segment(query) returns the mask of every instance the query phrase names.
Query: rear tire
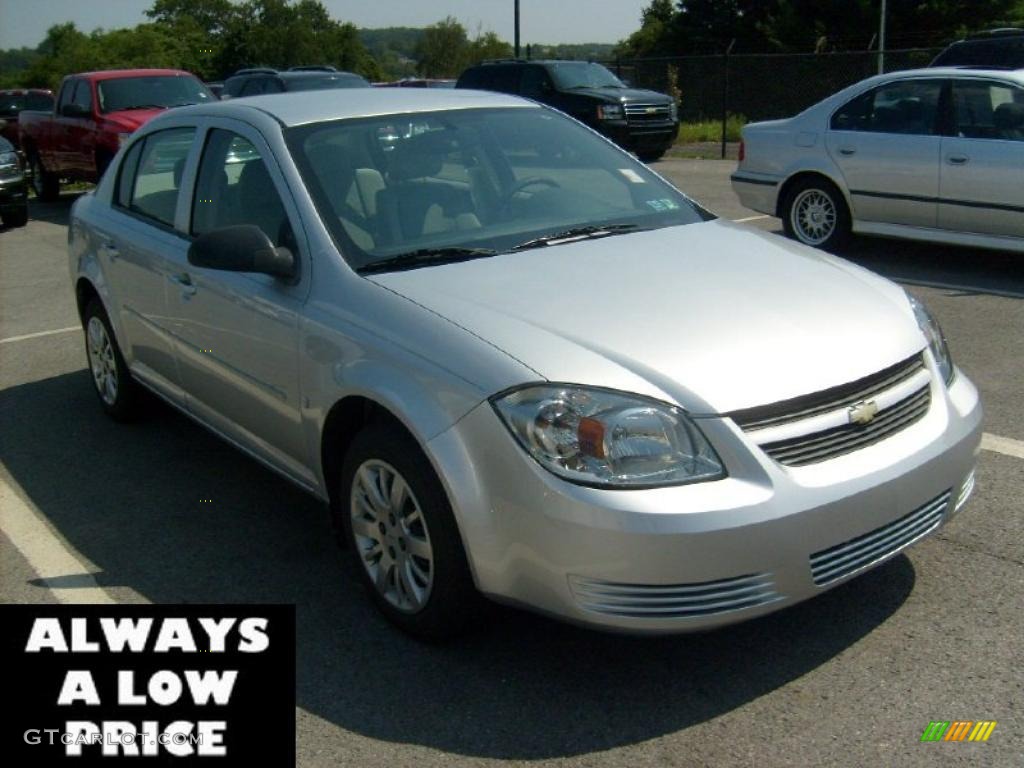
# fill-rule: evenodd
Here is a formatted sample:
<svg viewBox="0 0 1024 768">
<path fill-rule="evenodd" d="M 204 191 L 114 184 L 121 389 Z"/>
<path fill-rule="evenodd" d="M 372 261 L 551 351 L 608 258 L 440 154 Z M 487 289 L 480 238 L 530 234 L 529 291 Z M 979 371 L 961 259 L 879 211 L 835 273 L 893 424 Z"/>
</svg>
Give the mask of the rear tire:
<svg viewBox="0 0 1024 768">
<path fill-rule="evenodd" d="M 29 163 L 32 173 L 31 184 L 37 198 L 43 202 L 52 202 L 58 200 L 60 195 L 60 188 L 59 177 L 46 171 L 37 152 L 33 151 L 29 157 Z"/>
<path fill-rule="evenodd" d="M 414 440 L 394 425 L 376 423 L 368 425 L 355 437 L 344 460 L 339 489 L 340 524 L 352 554 L 352 565 L 380 611 L 399 629 L 418 638 L 435 642 L 461 634 L 477 619 L 482 600 L 473 583 L 458 527 L 443 487 L 428 460 Z"/>
<path fill-rule="evenodd" d="M 802 179 L 794 184 L 787 192 L 782 212 L 784 231 L 789 237 L 807 245 L 825 250 L 835 250 L 845 243 L 851 231 L 851 217 L 843 195 L 833 183 L 820 177 Z"/>
<path fill-rule="evenodd" d="M 94 387 L 104 411 L 115 420 L 124 422 L 133 420 L 138 416 L 141 391 L 139 386 L 131 375 L 118 345 L 107 314 L 98 298 L 93 298 L 87 305 L 83 315 L 87 356 Z"/>
<path fill-rule="evenodd" d="M 25 207 L 13 210 L 6 213 L 2 214 L 2 220 L 5 227 L 12 228 L 17 228 L 25 226 L 28 220 L 28 210 L 27 205 Z"/>
</svg>

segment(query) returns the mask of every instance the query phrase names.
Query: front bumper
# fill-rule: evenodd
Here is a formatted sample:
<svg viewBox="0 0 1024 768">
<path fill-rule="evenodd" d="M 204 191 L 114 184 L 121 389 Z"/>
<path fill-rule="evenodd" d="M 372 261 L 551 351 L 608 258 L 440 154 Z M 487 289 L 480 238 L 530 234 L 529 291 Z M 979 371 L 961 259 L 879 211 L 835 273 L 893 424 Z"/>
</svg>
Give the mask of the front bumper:
<svg viewBox="0 0 1024 768">
<path fill-rule="evenodd" d="M 703 418 L 700 424 L 726 464 L 730 477 L 719 481 L 649 490 L 605 490 L 578 486 L 559 479 L 539 466 L 521 450 L 486 402 L 427 445 L 449 493 L 478 588 L 487 595 L 577 623 L 610 630 L 640 633 L 668 633 L 707 629 L 763 615 L 814 596 L 882 562 L 944 524 L 969 496 L 981 437 L 982 411 L 976 388 L 960 373 L 949 389 L 933 381 L 932 406 L 924 418 L 899 433 L 860 451 L 806 467 L 784 467 L 767 458 L 729 418 Z"/>
<path fill-rule="evenodd" d="M 25 177 L 21 176 L 10 180 L 0 180 L 0 210 L 5 211 L 9 211 L 23 208 L 27 206 L 28 198 L 28 185 Z"/>
<path fill-rule="evenodd" d="M 673 145 L 678 135 L 679 122 L 673 122 L 638 124 L 631 124 L 625 121 L 602 122 L 597 126 L 597 130 L 609 138 L 619 146 L 630 151 L 665 151 Z"/>
</svg>

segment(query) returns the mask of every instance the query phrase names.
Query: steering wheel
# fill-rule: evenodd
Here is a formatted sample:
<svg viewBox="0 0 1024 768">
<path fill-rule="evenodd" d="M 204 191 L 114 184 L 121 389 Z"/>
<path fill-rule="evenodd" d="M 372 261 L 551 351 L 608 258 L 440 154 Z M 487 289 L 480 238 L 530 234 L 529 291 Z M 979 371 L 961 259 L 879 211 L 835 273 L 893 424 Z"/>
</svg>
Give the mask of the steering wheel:
<svg viewBox="0 0 1024 768">
<path fill-rule="evenodd" d="M 513 198 L 522 191 L 532 186 L 539 185 L 554 188 L 561 188 L 561 185 L 556 181 L 548 177 L 538 176 L 525 178 L 512 185 L 505 193 L 502 198 L 499 208 L 502 213 L 507 212 L 511 205 Z"/>
</svg>

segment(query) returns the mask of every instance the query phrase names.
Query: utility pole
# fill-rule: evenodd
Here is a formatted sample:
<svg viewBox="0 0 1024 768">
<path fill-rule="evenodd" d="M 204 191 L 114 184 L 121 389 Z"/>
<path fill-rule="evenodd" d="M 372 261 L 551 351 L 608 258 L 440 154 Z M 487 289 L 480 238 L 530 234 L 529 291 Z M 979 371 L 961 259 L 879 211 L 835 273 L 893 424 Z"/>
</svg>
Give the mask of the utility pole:
<svg viewBox="0 0 1024 768">
<path fill-rule="evenodd" d="M 886 75 L 886 0 L 882 0 L 882 12 L 879 21 L 879 75 Z"/>
<path fill-rule="evenodd" d="M 514 55 L 517 60 L 520 56 L 520 0 L 514 0 Z"/>
</svg>

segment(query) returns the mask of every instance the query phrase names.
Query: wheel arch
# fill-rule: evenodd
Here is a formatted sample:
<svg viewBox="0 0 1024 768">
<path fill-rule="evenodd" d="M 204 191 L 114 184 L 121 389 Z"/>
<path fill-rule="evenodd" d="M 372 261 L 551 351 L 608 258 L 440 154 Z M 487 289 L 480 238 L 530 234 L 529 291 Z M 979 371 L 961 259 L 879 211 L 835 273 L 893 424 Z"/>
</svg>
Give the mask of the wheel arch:
<svg viewBox="0 0 1024 768">
<path fill-rule="evenodd" d="M 796 185 L 805 180 L 824 179 L 838 190 L 846 207 L 852 219 L 853 215 L 853 208 L 847 191 L 841 183 L 831 174 L 821 169 L 804 169 L 793 173 L 785 179 L 780 186 L 776 201 L 775 217 L 782 219 L 786 216 L 785 208 L 791 191 Z"/>
</svg>

